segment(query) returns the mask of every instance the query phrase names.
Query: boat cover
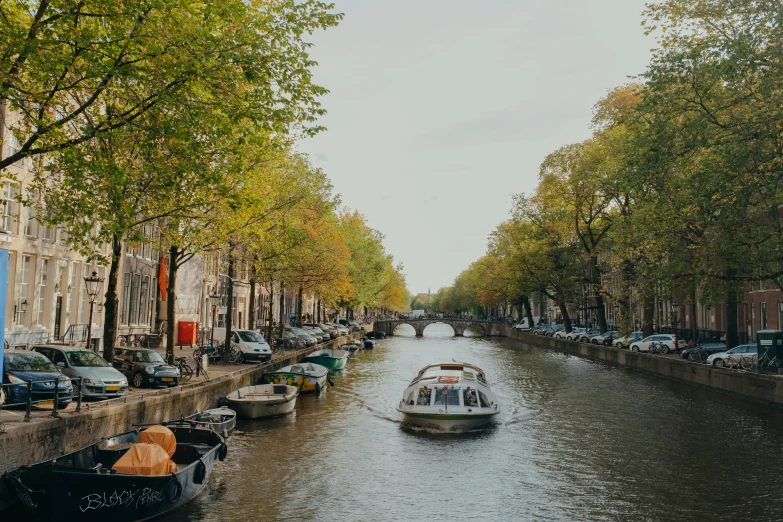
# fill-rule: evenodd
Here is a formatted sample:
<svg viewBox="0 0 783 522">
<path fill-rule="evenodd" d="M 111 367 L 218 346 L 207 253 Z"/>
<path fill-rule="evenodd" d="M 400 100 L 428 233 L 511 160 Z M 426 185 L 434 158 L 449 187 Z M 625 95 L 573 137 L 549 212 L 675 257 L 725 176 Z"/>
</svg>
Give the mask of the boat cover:
<svg viewBox="0 0 783 522">
<path fill-rule="evenodd" d="M 119 473 L 151 476 L 172 474 L 177 471 L 177 467 L 175 463 L 171 461 L 166 451 L 159 444 L 137 443 L 132 446 L 111 468 Z"/>
<path fill-rule="evenodd" d="M 167 451 L 169 458 L 173 456 L 176 450 L 176 438 L 172 431 L 167 427 L 159 425 L 155 425 L 148 428 L 141 432 L 139 436 L 139 442 L 144 443 L 157 444 Z"/>
</svg>

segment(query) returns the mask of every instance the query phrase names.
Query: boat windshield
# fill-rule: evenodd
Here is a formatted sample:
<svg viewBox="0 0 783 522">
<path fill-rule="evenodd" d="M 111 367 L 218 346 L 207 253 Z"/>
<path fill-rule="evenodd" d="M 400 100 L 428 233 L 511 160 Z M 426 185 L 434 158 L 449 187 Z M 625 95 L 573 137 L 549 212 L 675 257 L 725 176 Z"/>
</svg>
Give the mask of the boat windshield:
<svg viewBox="0 0 783 522">
<path fill-rule="evenodd" d="M 265 340 L 261 334 L 257 332 L 253 331 L 239 331 L 238 334 L 241 340 L 246 342 L 259 343 L 265 343 Z"/>
<path fill-rule="evenodd" d="M 303 369 L 302 366 L 298 365 L 294 365 L 291 369 L 291 373 L 303 373 Z"/>
<path fill-rule="evenodd" d="M 490 407 L 490 403 L 487 397 L 483 392 L 479 390 L 478 395 L 479 393 L 479 398 L 481 407 L 486 408 Z"/>
<path fill-rule="evenodd" d="M 416 404 L 422 406 L 429 406 L 431 402 L 431 390 L 427 388 L 420 388 L 419 391 L 418 398 Z"/>
<path fill-rule="evenodd" d="M 460 406 L 459 395 L 459 389 L 455 388 L 445 387 L 436 391 L 435 406 L 441 405 L 454 406 Z"/>
</svg>

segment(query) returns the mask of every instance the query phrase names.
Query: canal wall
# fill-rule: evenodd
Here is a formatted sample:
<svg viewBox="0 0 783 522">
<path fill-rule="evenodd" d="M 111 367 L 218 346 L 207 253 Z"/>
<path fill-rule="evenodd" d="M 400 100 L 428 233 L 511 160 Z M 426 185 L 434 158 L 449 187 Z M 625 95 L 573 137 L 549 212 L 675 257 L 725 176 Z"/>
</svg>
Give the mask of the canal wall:
<svg viewBox="0 0 783 522">
<path fill-rule="evenodd" d="M 693 363 L 682 359 L 634 352 L 626 349 L 581 343 L 525 333 L 504 326 L 504 336 L 532 345 L 618 366 L 728 394 L 772 406 L 783 407 L 783 376 L 759 374 L 720 368 L 714 368 L 710 365 Z"/>
<path fill-rule="evenodd" d="M 147 393 L 130 395 L 122 399 L 90 404 L 81 414 L 63 413 L 60 418 L 45 419 L 13 426 L 5 433 L 0 433 L 0 475 L 6 472 L 6 467 L 17 467 L 51 459 L 97 442 L 104 438 L 132 430 L 135 425 L 154 424 L 175 419 L 217 406 L 218 399 L 241 387 L 258 384 L 265 373 L 299 362 L 312 351 L 326 347 L 339 347 L 352 341 L 361 339 L 361 333 L 354 333 L 349 336 L 337 339 L 319 347 L 299 351 L 268 363 L 243 367 L 236 371 L 201 382 L 160 390 L 151 390 Z M 0 504 L 2 500 L 2 491 L 0 491 Z"/>
</svg>

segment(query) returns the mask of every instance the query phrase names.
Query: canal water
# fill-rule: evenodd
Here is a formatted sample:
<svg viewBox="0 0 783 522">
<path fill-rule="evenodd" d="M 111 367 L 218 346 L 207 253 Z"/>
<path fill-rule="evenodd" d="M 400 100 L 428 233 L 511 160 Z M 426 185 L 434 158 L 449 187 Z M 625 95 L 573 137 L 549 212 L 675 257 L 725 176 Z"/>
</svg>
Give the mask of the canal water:
<svg viewBox="0 0 783 522">
<path fill-rule="evenodd" d="M 451 337 L 450 326 L 429 326 L 424 338 L 396 337 L 377 342 L 376 350 L 361 352 L 335 380 L 337 385 L 320 397 L 300 396 L 294 415 L 283 418 L 240 423 L 230 445 L 228 458 L 215 469 L 205 492 L 166 521 L 218 521 L 311 520 L 315 521 L 518 520 L 783 520 L 783 413 L 719 394 L 507 340 Z M 427 363 L 452 360 L 472 362 L 485 370 L 503 410 L 494 426 L 465 434 L 435 434 L 403 428 L 395 409 L 408 382 Z"/>
</svg>

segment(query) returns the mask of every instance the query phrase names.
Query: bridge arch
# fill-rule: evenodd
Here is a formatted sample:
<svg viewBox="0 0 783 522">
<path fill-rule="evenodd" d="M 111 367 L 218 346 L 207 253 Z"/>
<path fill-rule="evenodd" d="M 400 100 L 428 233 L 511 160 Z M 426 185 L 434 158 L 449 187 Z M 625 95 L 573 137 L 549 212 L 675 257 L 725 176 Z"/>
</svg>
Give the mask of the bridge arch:
<svg viewBox="0 0 783 522">
<path fill-rule="evenodd" d="M 418 336 L 418 329 L 413 325 L 409 323 L 405 322 L 400 322 L 399 324 L 393 325 L 389 334 L 393 336 L 403 336 L 405 337 Z"/>
<path fill-rule="evenodd" d="M 462 329 L 461 335 L 465 336 L 466 331 L 477 332 L 475 331 L 481 332 L 477 335 L 467 335 L 470 337 L 474 337 L 478 336 L 480 337 L 484 337 L 489 335 L 489 333 L 485 327 L 485 326 L 479 323 L 473 322 L 469 322 L 471 323 L 466 324 Z"/>
<path fill-rule="evenodd" d="M 445 332 L 441 335 L 435 335 L 435 337 L 452 337 L 457 335 L 457 328 L 453 324 L 444 321 L 432 320 L 424 325 L 421 329 L 422 337 L 430 327 L 434 325 L 444 325 L 450 327 L 451 333 L 449 334 Z M 431 335 L 433 330 L 430 330 Z"/>
</svg>

